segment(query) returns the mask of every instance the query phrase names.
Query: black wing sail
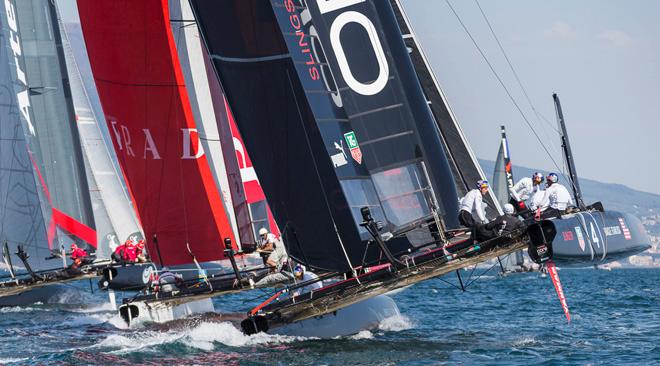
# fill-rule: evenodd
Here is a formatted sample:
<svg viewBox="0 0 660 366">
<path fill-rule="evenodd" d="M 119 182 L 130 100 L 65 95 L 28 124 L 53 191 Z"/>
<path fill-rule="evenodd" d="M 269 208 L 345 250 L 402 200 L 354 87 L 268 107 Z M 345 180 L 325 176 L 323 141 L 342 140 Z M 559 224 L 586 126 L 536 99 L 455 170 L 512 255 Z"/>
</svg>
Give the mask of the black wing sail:
<svg viewBox="0 0 660 366">
<path fill-rule="evenodd" d="M 468 143 L 466 138 L 457 121 L 438 82 L 406 16 L 400 0 L 389 0 L 396 15 L 396 19 L 401 30 L 404 41 L 409 50 L 411 59 L 438 129 L 442 136 L 443 146 L 447 154 L 455 181 L 456 189 L 460 195 L 466 194 L 478 180 L 485 179 L 485 175 Z M 491 209 L 487 211 L 487 217 L 492 218 L 501 213 L 500 205 L 491 189 L 485 199 Z"/>
<path fill-rule="evenodd" d="M 433 210 L 440 213 L 447 212 L 446 221 L 456 220 L 457 204 L 453 181 L 434 125 L 401 38 L 389 4 L 362 1 L 345 9 L 359 14 L 371 24 L 365 28 L 360 24 L 348 21 L 340 32 L 344 55 L 351 55 L 352 78 L 342 74 L 343 62 L 331 40 L 332 25 L 343 11 L 323 12 L 315 3 L 300 1 L 239 0 L 222 3 L 192 0 L 192 4 L 201 32 L 246 144 L 290 253 L 299 260 L 314 267 L 340 271 L 363 264 L 369 234 L 359 225 L 362 221 L 360 207 L 369 207 L 375 219 L 393 232 L 431 217 Z M 426 227 L 426 235 L 400 235 L 386 243 L 395 252 L 403 251 L 432 238 Z"/>
</svg>

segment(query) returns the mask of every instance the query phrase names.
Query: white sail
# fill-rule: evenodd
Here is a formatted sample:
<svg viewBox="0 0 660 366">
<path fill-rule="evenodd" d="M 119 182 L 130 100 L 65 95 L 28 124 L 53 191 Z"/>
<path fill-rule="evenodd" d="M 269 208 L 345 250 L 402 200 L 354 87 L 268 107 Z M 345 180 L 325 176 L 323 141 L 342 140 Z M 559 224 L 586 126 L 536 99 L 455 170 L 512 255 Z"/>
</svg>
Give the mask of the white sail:
<svg viewBox="0 0 660 366">
<path fill-rule="evenodd" d="M 194 118 L 198 131 L 197 131 L 201 144 L 206 155 L 213 175 L 216 186 L 221 194 L 222 201 L 236 239 L 239 240 L 239 233 L 227 176 L 217 123 L 203 56 L 202 44 L 190 5 L 187 0 L 170 0 L 169 5 L 171 27 L 178 53 L 181 69 L 183 73 Z"/>
<path fill-rule="evenodd" d="M 102 135 L 101 126 L 106 124 L 99 119 L 92 109 L 88 94 L 83 84 L 77 62 L 88 62 L 85 60 L 76 60 L 70 44 L 67 32 L 60 21 L 60 30 L 63 37 L 64 52 L 65 56 L 74 106 L 88 177 L 90 193 L 95 220 L 97 224 L 97 235 L 98 239 L 97 258 L 109 258 L 114 246 L 124 241 L 132 236 L 143 237 L 142 230 L 138 222 L 132 203 L 123 187 L 122 176 L 113 163 L 111 153 Z"/>
</svg>

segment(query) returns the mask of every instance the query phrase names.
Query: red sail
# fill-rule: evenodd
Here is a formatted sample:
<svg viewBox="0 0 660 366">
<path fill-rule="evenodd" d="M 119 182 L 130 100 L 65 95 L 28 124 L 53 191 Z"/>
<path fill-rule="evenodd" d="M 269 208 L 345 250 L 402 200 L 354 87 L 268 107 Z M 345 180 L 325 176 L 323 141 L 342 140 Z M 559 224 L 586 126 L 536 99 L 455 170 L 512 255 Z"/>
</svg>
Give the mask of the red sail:
<svg viewBox="0 0 660 366">
<path fill-rule="evenodd" d="M 259 182 L 255 171 L 244 144 L 237 127 L 230 109 L 225 99 L 225 108 L 232 134 L 242 181 L 246 195 L 247 204 L 251 205 L 265 200 L 265 195 Z M 266 204 L 268 223 L 271 232 L 279 236 L 280 234 L 272 214 L 268 205 Z M 257 226 L 256 230 L 260 229 Z M 255 221 L 253 217 L 253 222 Z"/>
<path fill-rule="evenodd" d="M 153 260 L 163 265 L 183 264 L 192 262 L 186 247 L 188 243 L 198 262 L 223 259 L 223 239 L 229 237 L 235 242 L 221 199 L 196 132 L 195 125 L 169 22 L 167 0 L 78 0 L 78 7 L 85 39 L 96 84 L 116 152 L 136 204 L 147 241 L 147 246 Z"/>
</svg>

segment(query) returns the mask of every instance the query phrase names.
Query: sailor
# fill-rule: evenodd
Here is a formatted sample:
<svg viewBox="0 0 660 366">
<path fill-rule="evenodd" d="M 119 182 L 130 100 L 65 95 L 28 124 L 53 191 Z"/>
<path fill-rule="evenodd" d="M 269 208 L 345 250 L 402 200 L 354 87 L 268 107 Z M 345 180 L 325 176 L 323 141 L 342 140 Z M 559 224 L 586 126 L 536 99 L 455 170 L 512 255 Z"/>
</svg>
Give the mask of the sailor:
<svg viewBox="0 0 660 366">
<path fill-rule="evenodd" d="M 295 281 L 298 282 L 305 282 L 319 279 L 317 275 L 310 271 L 307 271 L 305 267 L 301 264 L 297 264 L 294 268 L 293 272 Z M 316 281 L 303 287 L 297 288 L 293 291 L 293 296 L 298 296 L 303 293 L 305 293 L 322 288 L 323 286 L 322 281 Z"/>
<path fill-rule="evenodd" d="M 85 250 L 85 249 L 78 247 L 76 243 L 72 243 L 71 246 L 71 259 L 75 261 L 77 259 L 83 259 L 88 256 L 88 254 Z"/>
<path fill-rule="evenodd" d="M 543 181 L 543 176 L 540 172 L 536 172 L 530 177 L 525 177 L 519 180 L 514 186 L 509 189 L 510 195 L 513 201 L 517 204 L 519 208 L 518 212 L 525 210 L 526 208 L 525 202 L 533 196 L 537 191 L 541 190 L 541 184 Z"/>
<path fill-rule="evenodd" d="M 528 201 L 528 206 L 531 214 L 533 214 L 529 216 L 533 216 L 534 212 L 536 212 L 540 206 L 544 196 L 545 192 L 545 190 L 540 186 L 539 185 L 539 189 L 534 192 L 531 197 Z"/>
<path fill-rule="evenodd" d="M 539 207 L 542 212 L 542 218 L 560 217 L 566 210 L 570 206 L 575 204 L 568 190 L 562 184 L 558 183 L 558 175 L 555 173 L 549 173 L 546 179 L 547 188 L 541 201 Z"/>
<path fill-rule="evenodd" d="M 151 282 L 151 286 L 154 292 L 171 292 L 178 289 L 183 283 L 183 275 L 169 271 L 167 267 L 163 267 L 160 273 L 154 274 L 153 272 L 150 278 Z"/>
<path fill-rule="evenodd" d="M 126 241 L 124 251 L 124 258 L 125 262 L 131 263 L 135 263 L 137 260 L 137 244 L 130 239 Z"/>
<path fill-rule="evenodd" d="M 136 248 L 132 240 L 129 237 L 124 244 L 118 246 L 115 250 L 111 257 L 115 262 L 122 264 L 131 263 L 135 262 L 137 256 L 136 252 Z"/>
<path fill-rule="evenodd" d="M 145 243 L 144 239 L 142 239 L 137 243 L 136 248 L 136 262 L 140 263 L 144 263 L 148 261 L 144 248 L 145 248 Z"/>
<path fill-rule="evenodd" d="M 510 236 L 518 234 L 521 234 L 525 227 L 524 223 L 514 215 L 515 211 L 514 206 L 508 203 L 503 206 L 504 214 L 499 216 L 494 220 L 485 225 L 484 226 L 484 232 L 487 233 L 487 237 L 480 238 L 481 241 L 500 236 Z"/>
<path fill-rule="evenodd" d="M 486 195 L 489 189 L 489 184 L 487 180 L 479 180 L 477 183 L 477 188 L 470 191 L 461 199 L 460 203 L 459 222 L 463 225 L 467 227 L 473 228 L 480 224 L 484 224 L 488 222 L 484 210 L 482 197 Z"/>
<path fill-rule="evenodd" d="M 279 272 L 282 268 L 284 263 L 289 259 L 281 239 L 280 241 L 274 234 L 270 233 L 267 229 L 262 227 L 259 231 L 259 234 L 261 239 L 257 249 L 264 259 L 264 264 L 271 268 L 272 272 Z"/>
</svg>

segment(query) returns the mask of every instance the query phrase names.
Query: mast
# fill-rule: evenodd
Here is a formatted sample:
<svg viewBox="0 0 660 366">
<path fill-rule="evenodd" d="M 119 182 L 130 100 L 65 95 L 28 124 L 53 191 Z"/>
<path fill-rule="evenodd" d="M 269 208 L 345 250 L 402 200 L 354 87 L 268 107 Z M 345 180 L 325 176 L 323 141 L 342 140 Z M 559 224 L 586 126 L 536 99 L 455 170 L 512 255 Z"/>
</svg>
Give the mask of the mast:
<svg viewBox="0 0 660 366">
<path fill-rule="evenodd" d="M 560 127 L 560 136 L 564 158 L 567 164 L 569 172 L 569 178 L 574 195 L 575 201 L 580 209 L 584 209 L 585 208 L 580 187 L 570 144 L 559 99 L 557 94 L 553 92 L 553 98 L 555 105 L 558 123 Z"/>
</svg>

